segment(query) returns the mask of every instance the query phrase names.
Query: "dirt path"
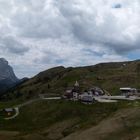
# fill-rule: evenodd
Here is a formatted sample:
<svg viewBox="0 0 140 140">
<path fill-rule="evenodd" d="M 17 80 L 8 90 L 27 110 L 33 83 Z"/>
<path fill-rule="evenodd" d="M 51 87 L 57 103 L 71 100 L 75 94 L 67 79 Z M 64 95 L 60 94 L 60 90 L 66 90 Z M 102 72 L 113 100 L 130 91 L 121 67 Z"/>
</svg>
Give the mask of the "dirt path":
<svg viewBox="0 0 140 140">
<path fill-rule="evenodd" d="M 9 131 L 0 131 L 0 140 L 14 140 L 14 137 L 18 136 L 20 133 L 16 131 L 11 131 L 13 132 Z"/>
</svg>

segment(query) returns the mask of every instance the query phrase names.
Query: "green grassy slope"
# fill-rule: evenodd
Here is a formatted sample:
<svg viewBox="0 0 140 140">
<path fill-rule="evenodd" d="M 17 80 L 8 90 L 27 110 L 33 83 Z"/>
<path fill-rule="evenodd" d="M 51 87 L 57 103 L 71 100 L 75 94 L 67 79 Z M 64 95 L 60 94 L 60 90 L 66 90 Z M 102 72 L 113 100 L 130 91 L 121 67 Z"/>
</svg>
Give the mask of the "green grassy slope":
<svg viewBox="0 0 140 140">
<path fill-rule="evenodd" d="M 126 87 L 128 86 L 133 87 L 140 88 L 140 61 L 136 60 L 138 61 L 127 62 L 109 63 L 103 63 L 92 66 L 74 68 L 70 68 L 58 67 L 50 69 L 40 73 L 23 84 L 19 86 L 15 89 L 9 92 L 12 94 L 8 94 L 10 98 L 14 97 L 12 98 L 23 96 L 27 98 L 31 98 L 39 94 L 48 93 L 52 93 L 63 94 L 65 89 L 72 86 L 75 82 L 77 79 L 80 84 L 81 91 L 85 89 L 89 88 L 93 86 L 98 86 L 106 90 L 112 94 L 119 94 L 119 88 L 122 87 Z"/>
<path fill-rule="evenodd" d="M 51 139 L 51 135 L 56 131 L 57 128 L 57 133 L 55 138 L 53 139 L 59 139 L 64 137 L 76 131 L 85 129 L 98 124 L 101 120 L 105 119 L 121 108 L 126 108 L 130 106 L 130 102 L 124 102 L 107 104 L 95 103 L 92 105 L 85 105 L 78 102 L 57 101 L 39 101 L 34 103 L 33 103 L 20 109 L 20 115 L 16 118 L 12 120 L 6 121 L 1 118 L 0 119 L 0 131 L 13 131 L 18 132 L 21 134 L 16 138 L 26 135 L 33 134 L 37 134 L 45 138 Z"/>
<path fill-rule="evenodd" d="M 125 101 L 116 103 L 95 103 L 91 105 L 85 105 L 78 102 L 64 101 L 46 101 L 41 100 L 26 106 L 20 109 L 20 115 L 16 118 L 12 120 L 7 121 L 0 118 L 0 139 L 3 140 L 1 137 L 3 135 L 7 135 L 7 133 L 17 132 L 19 133 L 15 136 L 7 139 L 5 140 L 12 140 L 12 138 L 15 140 L 26 140 L 30 139 L 30 140 L 34 139 L 35 135 L 39 136 L 37 140 L 43 139 L 48 140 L 58 140 L 63 138 L 71 134 L 72 133 L 79 131 L 84 131 L 90 128 L 99 124 L 102 120 L 106 120 L 109 117 L 113 117 L 115 113 L 121 110 L 129 109 L 129 111 L 125 114 L 123 115 L 126 115 L 126 120 L 127 118 L 130 120 L 131 124 L 127 127 L 120 132 L 120 129 L 115 131 L 116 132 L 111 134 L 114 136 L 124 131 L 126 135 L 129 129 L 130 125 L 130 129 L 136 130 L 136 132 L 140 132 L 140 128 L 139 121 L 140 113 L 137 111 L 139 110 L 133 111 L 134 116 L 132 118 L 132 112 L 130 118 L 130 112 L 136 107 L 140 107 L 140 102 L 136 101 L 129 102 Z M 4 130 L 5 134 L 1 134 Z M 107 137 L 111 139 L 109 135 Z M 124 113 L 124 111 L 121 112 Z"/>
</svg>

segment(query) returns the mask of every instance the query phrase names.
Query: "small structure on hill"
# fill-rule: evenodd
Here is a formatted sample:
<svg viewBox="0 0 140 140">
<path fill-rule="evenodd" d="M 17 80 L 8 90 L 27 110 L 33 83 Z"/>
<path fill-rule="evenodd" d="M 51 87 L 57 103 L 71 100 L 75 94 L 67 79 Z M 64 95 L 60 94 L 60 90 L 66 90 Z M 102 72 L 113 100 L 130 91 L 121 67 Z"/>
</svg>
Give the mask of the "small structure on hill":
<svg viewBox="0 0 140 140">
<path fill-rule="evenodd" d="M 126 87 L 122 87 L 124 88 L 120 88 L 121 93 L 123 96 L 127 96 L 130 97 L 128 96 L 138 95 L 139 94 L 137 89 L 136 88 Z"/>
<path fill-rule="evenodd" d="M 67 89 L 64 94 L 63 97 L 63 98 L 68 99 L 74 98 L 73 97 L 72 87 L 71 89 Z"/>
<path fill-rule="evenodd" d="M 86 90 L 81 94 L 80 94 L 78 98 L 80 101 L 86 103 L 84 102 L 88 103 L 92 103 L 93 101 L 93 94 L 90 92 Z"/>
<path fill-rule="evenodd" d="M 6 108 L 1 110 L 0 111 L 0 115 L 3 116 L 10 116 L 14 114 L 15 113 L 15 109 L 11 108 Z"/>
<path fill-rule="evenodd" d="M 100 96 L 106 95 L 105 94 L 105 93 L 101 88 L 97 87 L 93 87 L 88 90 L 85 90 L 83 93 L 79 95 L 79 100 L 83 102 L 91 103 L 95 101 L 95 97 Z"/>
<path fill-rule="evenodd" d="M 101 96 L 105 95 L 104 89 L 103 91 L 101 88 L 97 87 L 93 87 L 89 89 L 89 92 L 91 92 L 93 96 Z"/>
<path fill-rule="evenodd" d="M 12 116 L 10 115 L 14 113 L 14 109 L 12 108 L 5 108 L 4 110 L 7 115 L 10 116 Z"/>
</svg>

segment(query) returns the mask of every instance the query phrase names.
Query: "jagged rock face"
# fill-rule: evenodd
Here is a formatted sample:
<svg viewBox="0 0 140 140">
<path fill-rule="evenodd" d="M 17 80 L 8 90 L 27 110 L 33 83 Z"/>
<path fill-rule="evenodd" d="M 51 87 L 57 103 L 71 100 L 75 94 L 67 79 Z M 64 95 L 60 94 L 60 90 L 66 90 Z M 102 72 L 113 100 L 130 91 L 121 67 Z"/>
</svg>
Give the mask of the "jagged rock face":
<svg viewBox="0 0 140 140">
<path fill-rule="evenodd" d="M 17 77 L 16 77 L 12 68 L 8 63 L 8 61 L 3 58 L 0 58 L 0 93 L 1 93 L 5 91 L 9 88 L 13 86 L 19 81 Z"/>
</svg>

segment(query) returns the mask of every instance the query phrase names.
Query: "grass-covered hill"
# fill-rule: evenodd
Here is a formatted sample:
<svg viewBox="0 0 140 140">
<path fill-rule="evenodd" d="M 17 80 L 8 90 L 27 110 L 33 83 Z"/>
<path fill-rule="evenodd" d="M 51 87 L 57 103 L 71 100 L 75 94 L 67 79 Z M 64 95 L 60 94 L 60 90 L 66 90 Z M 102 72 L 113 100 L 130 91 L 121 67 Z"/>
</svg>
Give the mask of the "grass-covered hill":
<svg viewBox="0 0 140 140">
<path fill-rule="evenodd" d="M 106 140 L 129 140 L 127 139 L 135 140 L 135 138 L 140 137 L 140 101 L 132 101 L 128 102 L 126 101 L 122 101 L 115 103 L 99 103 L 97 102 L 91 105 L 86 105 L 79 102 L 65 101 L 64 100 L 58 101 L 51 101 L 41 100 L 20 108 L 20 113 L 15 119 L 9 120 L 3 120 L 2 116 L 0 116 L 0 140 L 64 140 Z M 0 108 L 2 107 L 2 103 L 0 103 Z M 8 107 L 10 103 L 6 105 Z"/>
<path fill-rule="evenodd" d="M 9 91 L 10 94 L 6 94 L 11 98 L 14 97 L 12 98 L 23 96 L 27 98 L 33 98 L 31 97 L 36 96 L 39 94 L 48 94 L 52 93 L 59 94 L 63 94 L 65 89 L 69 87 L 73 86 L 76 80 L 80 83 L 80 88 L 81 92 L 82 90 L 90 88 L 94 86 L 98 86 L 108 91 L 109 93 L 114 94 L 119 94 L 119 88 L 122 87 L 133 87 L 140 88 L 140 61 L 138 60 L 136 61 L 125 62 L 121 62 L 101 63 L 96 65 L 90 66 L 73 68 L 73 67 L 66 68 L 62 67 L 62 66 L 49 69 L 40 73 L 21 85 Z"/>
</svg>

